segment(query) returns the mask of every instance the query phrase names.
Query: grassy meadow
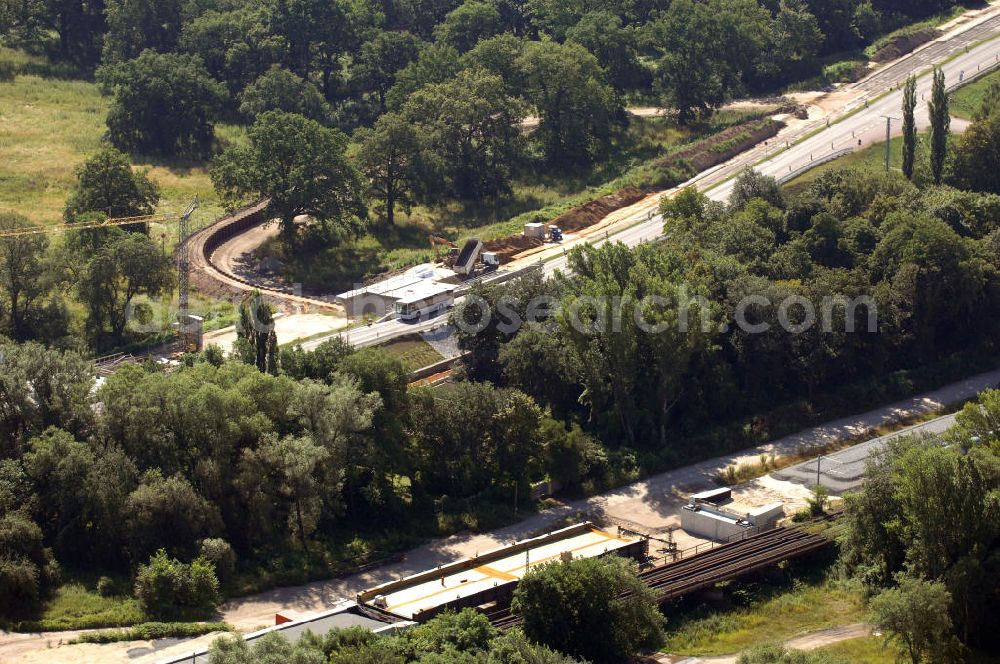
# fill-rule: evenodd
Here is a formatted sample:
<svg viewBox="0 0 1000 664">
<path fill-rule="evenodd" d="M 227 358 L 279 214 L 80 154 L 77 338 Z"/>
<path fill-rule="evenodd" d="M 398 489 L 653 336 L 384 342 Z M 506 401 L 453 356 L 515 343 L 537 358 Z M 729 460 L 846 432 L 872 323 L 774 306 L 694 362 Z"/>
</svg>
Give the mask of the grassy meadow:
<svg viewBox="0 0 1000 664">
<path fill-rule="evenodd" d="M 68 78 L 68 73 L 48 64 L 43 58 L 0 47 L 0 60 L 13 63 L 18 74 L 13 82 L 0 82 L 0 210 L 17 212 L 41 227 L 61 224 L 64 204 L 75 184 L 75 170 L 90 155 L 100 148 L 106 131 L 105 120 L 111 98 L 102 96 L 97 85 L 89 80 Z M 216 218 L 222 211 L 204 163 L 187 163 L 177 160 L 168 161 L 140 156 L 132 158 L 138 168 L 149 168 L 151 177 L 161 186 L 160 212 L 182 211 L 196 194 L 201 200 L 201 206 L 193 219 L 193 225 L 200 226 Z M 243 131 L 237 127 L 217 126 L 220 144 L 239 139 Z M 153 228 L 150 233 L 154 238 L 166 231 L 168 243 L 173 241 L 175 230 L 171 228 Z"/>
</svg>

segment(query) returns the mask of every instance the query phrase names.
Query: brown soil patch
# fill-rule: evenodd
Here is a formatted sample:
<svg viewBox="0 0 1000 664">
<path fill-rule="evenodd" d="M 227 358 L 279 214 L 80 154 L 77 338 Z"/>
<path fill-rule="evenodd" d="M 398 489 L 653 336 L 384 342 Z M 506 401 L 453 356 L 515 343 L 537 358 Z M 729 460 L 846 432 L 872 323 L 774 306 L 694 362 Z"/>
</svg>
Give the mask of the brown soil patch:
<svg viewBox="0 0 1000 664">
<path fill-rule="evenodd" d="M 574 208 L 553 219 L 548 225 L 560 228 L 565 232 L 575 232 L 593 226 L 615 211 L 629 206 L 645 198 L 646 193 L 636 187 L 628 187 Z M 484 251 L 497 253 L 503 261 L 525 251 L 542 246 L 544 241 L 534 238 L 527 238 L 522 235 L 516 235 L 484 243 Z"/>
<path fill-rule="evenodd" d="M 732 127 L 708 139 L 699 142 L 664 159 L 659 165 L 665 169 L 681 168 L 690 170 L 692 174 L 701 172 L 727 161 L 759 143 L 776 135 L 785 127 L 784 123 L 769 118 Z"/>
<path fill-rule="evenodd" d="M 939 30 L 932 28 L 925 28 L 909 34 L 900 35 L 893 38 L 884 46 L 875 53 L 871 60 L 877 63 L 886 63 L 897 59 L 911 52 L 920 46 L 939 37 L 941 34 Z"/>
</svg>

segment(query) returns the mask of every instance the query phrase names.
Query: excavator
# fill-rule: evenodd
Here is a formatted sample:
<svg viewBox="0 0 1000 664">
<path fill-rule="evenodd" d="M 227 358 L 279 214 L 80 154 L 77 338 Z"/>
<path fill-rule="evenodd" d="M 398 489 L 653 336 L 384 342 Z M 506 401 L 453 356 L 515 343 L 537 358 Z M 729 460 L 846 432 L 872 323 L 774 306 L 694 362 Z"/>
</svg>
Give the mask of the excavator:
<svg viewBox="0 0 1000 664">
<path fill-rule="evenodd" d="M 429 235 L 429 241 L 434 252 L 436 261 L 440 261 L 441 257 L 439 247 L 444 245 L 450 249 L 457 249 L 456 245 L 447 239 L 433 235 Z"/>
</svg>

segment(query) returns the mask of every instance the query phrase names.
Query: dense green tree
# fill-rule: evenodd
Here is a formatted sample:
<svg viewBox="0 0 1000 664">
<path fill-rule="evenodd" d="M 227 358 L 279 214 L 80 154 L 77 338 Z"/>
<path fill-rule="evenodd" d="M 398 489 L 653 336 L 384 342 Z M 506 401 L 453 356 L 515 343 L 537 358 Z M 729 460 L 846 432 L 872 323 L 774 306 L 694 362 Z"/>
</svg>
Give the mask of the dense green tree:
<svg viewBox="0 0 1000 664">
<path fill-rule="evenodd" d="M 255 449 L 244 451 L 239 463 L 239 484 L 251 511 L 249 520 L 254 526 L 263 527 L 257 536 L 266 542 L 270 535 L 280 536 L 282 532 L 280 525 L 283 520 L 286 525 L 284 532 L 297 538 L 306 558 L 310 557 L 309 539 L 316 529 L 321 518 L 340 511 L 339 496 L 342 480 L 338 465 L 330 457 L 330 452 L 308 436 L 266 436 Z"/>
<path fill-rule="evenodd" d="M 657 66 L 656 84 L 665 104 L 677 109 L 679 121 L 686 124 L 709 113 L 723 102 L 727 93 L 726 84 L 727 66 L 720 58 L 725 49 L 720 40 L 725 39 L 718 18 L 708 4 L 686 0 L 674 0 L 661 19 L 649 26 L 650 38 L 657 49 L 663 54 Z"/>
<path fill-rule="evenodd" d="M 491 38 L 481 40 L 475 47 L 462 55 L 461 60 L 462 67 L 468 69 L 483 69 L 502 78 L 510 95 L 515 96 L 524 88 L 524 73 L 520 67 L 519 57 L 522 54 L 526 41 L 509 33 L 505 33 Z"/>
<path fill-rule="evenodd" d="M 742 211 L 755 199 L 761 199 L 773 206 L 783 210 L 786 204 L 783 190 L 774 177 L 764 175 L 756 170 L 746 168 L 736 179 L 728 201 L 729 209 L 734 212 Z"/>
<path fill-rule="evenodd" d="M 911 664 L 919 664 L 926 661 L 944 661 L 947 657 L 947 650 L 952 638 L 952 624 L 949 612 L 951 597 L 943 584 L 903 576 L 898 587 L 885 590 L 871 601 L 874 625 L 884 634 L 888 643 L 896 643 L 903 656 L 908 657 Z"/>
<path fill-rule="evenodd" d="M 776 55 L 794 61 L 800 61 L 810 59 L 822 49 L 826 37 L 821 30 L 817 18 L 810 10 L 806 0 L 781 0 L 778 12 L 775 17 L 774 36 Z"/>
<path fill-rule="evenodd" d="M 199 558 L 188 565 L 168 556 L 162 549 L 149 558 L 149 562 L 140 566 L 136 577 L 135 592 L 140 608 L 148 615 L 161 620 L 188 620 L 209 618 L 221 600 L 219 585 L 211 563 Z"/>
<path fill-rule="evenodd" d="M 534 134 L 540 145 L 548 163 L 563 168 L 593 161 L 606 152 L 609 140 L 612 118 L 619 108 L 611 87 L 607 83 L 597 59 L 582 46 L 574 42 L 562 44 L 553 41 L 527 42 L 518 61 L 525 78 L 525 96 L 539 120 L 539 125 Z"/>
<path fill-rule="evenodd" d="M 357 156 L 358 169 L 369 180 L 369 194 L 377 204 L 385 226 L 390 228 L 394 226 L 397 205 L 409 214 L 413 202 L 422 190 L 427 167 L 425 162 L 434 157 L 428 153 L 423 136 L 412 124 L 396 113 L 388 113 L 381 116 L 372 129 L 361 129 L 355 132 L 354 140 L 360 144 Z"/>
<path fill-rule="evenodd" d="M 543 645 L 536 644 L 526 638 L 523 632 L 519 630 L 509 630 L 491 642 L 487 664 L 579 664 L 580 661 Z"/>
<path fill-rule="evenodd" d="M 44 547 L 41 529 L 23 512 L 10 512 L 0 515 L 0 551 L 4 552 L 0 560 L 0 615 L 11 617 L 24 616 L 37 609 L 41 601 L 53 588 L 57 573 L 50 551 Z"/>
<path fill-rule="evenodd" d="M 264 214 L 279 221 L 283 238 L 291 248 L 296 244 L 296 217 L 306 214 L 332 232 L 343 233 L 355 230 L 364 214 L 359 175 L 345 156 L 347 140 L 340 130 L 326 128 L 314 121 L 304 117 L 279 111 L 269 111 L 259 116 L 249 131 L 249 144 L 230 148 L 216 159 L 211 174 L 216 189 L 230 207 L 248 199 L 265 198 L 269 201 Z"/>
<path fill-rule="evenodd" d="M 311 82 L 302 79 L 293 73 L 278 66 L 274 65 L 243 90 L 239 96 L 239 113 L 252 122 L 265 112 L 274 110 L 297 114 L 324 124 L 328 122 L 330 117 L 330 109 L 319 90 Z"/>
<path fill-rule="evenodd" d="M 621 17 L 608 10 L 589 11 L 576 25 L 567 30 L 566 39 L 581 44 L 596 57 L 606 73 L 607 80 L 620 95 L 625 91 L 639 87 L 647 81 L 648 74 L 639 61 L 639 44 L 638 33 L 633 27 L 624 25 Z"/>
<path fill-rule="evenodd" d="M 345 0 L 270 0 L 268 4 L 272 29 L 286 40 L 288 48 L 289 69 L 308 81 L 313 73 L 318 73 L 321 82 L 320 88 L 328 99 L 332 97 L 335 82 L 341 67 L 341 57 L 359 46 L 361 33 L 375 23 L 374 6 L 368 3 L 356 3 Z"/>
<path fill-rule="evenodd" d="M 441 169 L 429 178 L 432 183 L 428 196 L 447 194 L 464 199 L 479 197 L 494 197 L 510 192 L 513 167 L 521 150 L 520 121 L 524 114 L 523 104 L 507 95 L 502 81 L 498 76 L 479 70 L 460 72 L 456 77 L 445 82 L 426 85 L 409 98 L 402 110 L 403 117 L 426 136 L 428 147 Z"/>
<path fill-rule="evenodd" d="M 49 243 L 45 235 L 26 235 L 0 239 L 0 325 L 14 340 L 25 341 L 34 332 L 41 315 L 41 301 L 54 287 L 51 271 L 47 269 L 45 256 Z M 31 226 L 27 219 L 16 214 L 0 213 L 0 231 L 12 231 Z"/>
<path fill-rule="evenodd" d="M 534 31 L 551 37 L 559 41 L 564 40 L 568 30 L 582 19 L 590 7 L 583 0 L 525 0 L 524 5 L 526 14 Z"/>
<path fill-rule="evenodd" d="M 200 495 L 188 481 L 179 476 L 165 477 L 158 471 L 150 470 L 142 479 L 139 485 L 128 497 L 123 515 L 126 521 L 129 539 L 128 546 L 134 561 L 143 561 L 159 549 L 165 549 L 172 555 L 190 559 L 194 556 L 202 539 L 218 535 L 222 527 L 221 517 L 216 506 Z"/>
<path fill-rule="evenodd" d="M 902 169 L 905 176 L 912 179 L 913 175 L 916 155 L 917 133 L 915 118 L 915 110 L 917 102 L 916 95 L 916 88 L 917 84 L 915 76 L 910 76 L 905 85 L 902 105 L 903 121 L 903 158 Z"/>
<path fill-rule="evenodd" d="M 3 444 L 0 455 L 8 457 L 20 452 L 29 439 L 52 426 L 66 430 L 81 438 L 92 432 L 95 418 L 91 393 L 94 383 L 94 373 L 92 364 L 76 353 L 51 350 L 35 343 L 15 344 L 0 337 L 0 393 L 2 397 L 0 412 L 0 440 Z"/>
<path fill-rule="evenodd" d="M 103 57 L 103 65 L 122 63 L 137 57 L 145 50 L 149 49 L 165 53 L 170 51 L 175 47 L 182 28 L 183 20 L 182 0 L 104 0 L 107 25 L 107 32 L 104 38 Z"/>
<path fill-rule="evenodd" d="M 66 204 L 64 215 L 66 222 L 73 222 L 82 214 L 100 212 L 111 218 L 133 217 L 154 214 L 160 199 L 160 188 L 149 176 L 147 170 L 134 170 L 126 154 L 110 146 L 102 149 L 88 158 L 76 171 L 77 183 Z"/>
<path fill-rule="evenodd" d="M 1000 194 L 1000 158 L 998 158 L 1000 146 L 1000 111 L 973 123 L 959 140 L 954 152 L 954 173 L 956 185 L 976 191 Z"/>
<path fill-rule="evenodd" d="M 460 349 L 466 353 L 462 360 L 466 374 L 471 379 L 499 382 L 500 370 L 498 363 L 501 344 L 511 341 L 520 330 L 520 325 L 532 318 L 537 322 L 551 315 L 551 306 L 543 306 L 551 293 L 543 275 L 533 272 L 516 279 L 502 287 L 481 283 L 473 284 L 468 297 L 456 306 L 451 315 L 451 319 Z"/>
<path fill-rule="evenodd" d="M 386 106 L 392 110 L 399 110 L 412 94 L 426 85 L 444 83 L 457 74 L 461 68 L 459 52 L 447 44 L 429 44 L 420 48 L 417 58 L 397 72 L 393 85 L 386 94 Z"/>
<path fill-rule="evenodd" d="M 489 3 L 481 0 L 465 0 L 462 4 L 447 14 L 442 22 L 435 27 L 434 34 L 436 40 L 451 46 L 461 53 L 469 50 L 475 46 L 480 40 L 497 35 L 502 31 L 502 21 L 500 13 L 496 7 Z"/>
<path fill-rule="evenodd" d="M 77 285 L 78 296 L 87 309 L 87 331 L 98 342 L 108 330 L 112 343 L 121 340 L 128 324 L 136 317 L 137 310 L 132 307 L 136 298 L 143 295 L 155 297 L 171 289 L 175 279 L 172 262 L 151 239 L 142 234 L 128 234 L 119 236 L 97 251 L 84 266 L 80 280 Z"/>
<path fill-rule="evenodd" d="M 270 68 L 287 60 L 288 43 L 284 37 L 272 32 L 266 6 L 248 6 L 228 11 L 210 9 L 184 23 L 179 42 L 180 50 L 200 56 L 211 77 L 226 84 L 231 95 L 235 96 Z"/>
<path fill-rule="evenodd" d="M 557 418 L 565 418 L 578 409 L 581 390 L 577 381 L 577 368 L 574 363 L 572 354 L 552 327 L 529 321 L 516 336 L 500 346 L 497 357 L 505 384 L 521 390 L 534 398 L 541 406 L 549 408 Z"/>
<path fill-rule="evenodd" d="M 658 648 L 662 644 L 664 617 L 659 613 L 653 593 L 639 580 L 633 562 L 611 556 L 545 564 L 531 569 L 515 589 L 512 610 L 523 618 L 525 633 L 529 639 L 568 654 L 598 663 L 626 661 L 642 649 Z"/>
<path fill-rule="evenodd" d="M 935 68 L 933 76 L 933 86 L 930 100 L 928 104 L 931 125 L 930 132 L 930 160 L 933 179 L 936 184 L 941 184 L 947 155 L 951 121 L 948 96 L 946 88 L 944 71 L 939 68 Z"/>
<path fill-rule="evenodd" d="M 389 91 L 395 83 L 398 72 L 417 59 L 420 52 L 421 41 L 409 32 L 401 31 L 380 31 L 363 43 L 352 71 L 353 81 L 361 90 L 375 94 L 379 112 L 384 114 L 387 109 L 387 98 Z"/>
<path fill-rule="evenodd" d="M 542 450 L 539 427 L 542 415 L 536 404 L 526 395 L 516 390 L 495 388 L 486 383 L 460 383 L 443 390 L 415 394 L 412 408 L 412 443 L 418 482 L 424 487 L 457 498 L 473 496 L 489 490 L 508 497 L 517 492 L 522 498 L 527 495 L 532 472 L 539 467 Z"/>
<path fill-rule="evenodd" d="M 338 335 L 322 343 L 311 351 L 304 351 L 300 346 L 293 348 L 282 348 L 280 354 L 280 365 L 282 373 L 287 374 L 296 379 L 310 378 L 314 380 L 329 381 L 332 373 L 337 370 L 343 360 L 353 352 L 352 346 Z"/>
<path fill-rule="evenodd" d="M 115 94 L 107 119 L 110 139 L 114 146 L 126 152 L 154 153 L 159 155 L 203 158 L 210 153 L 214 139 L 214 124 L 227 97 L 226 88 L 209 76 L 200 57 L 146 50 L 133 59 L 107 66 L 102 71 L 102 82 Z"/>
<path fill-rule="evenodd" d="M 956 416 L 955 426 L 949 432 L 949 437 L 963 447 L 968 448 L 979 445 L 996 445 L 1000 440 L 1000 390 L 995 389 L 985 391 L 979 395 L 978 400 L 967 404 Z"/>
</svg>

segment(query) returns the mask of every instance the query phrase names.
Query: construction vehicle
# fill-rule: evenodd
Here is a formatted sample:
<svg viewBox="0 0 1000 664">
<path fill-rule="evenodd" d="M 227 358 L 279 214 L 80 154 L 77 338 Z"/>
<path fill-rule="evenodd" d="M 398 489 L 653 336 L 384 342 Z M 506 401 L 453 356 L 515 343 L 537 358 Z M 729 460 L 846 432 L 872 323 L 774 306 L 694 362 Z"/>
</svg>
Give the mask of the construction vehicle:
<svg viewBox="0 0 1000 664">
<path fill-rule="evenodd" d="M 563 241 L 563 234 L 561 229 L 557 227 L 551 227 L 549 231 L 549 240 L 555 243 L 559 243 Z"/>
<path fill-rule="evenodd" d="M 145 225 L 156 223 L 164 224 L 178 222 L 178 272 L 179 302 L 178 320 L 175 326 L 178 332 L 181 351 L 201 350 L 202 318 L 189 314 L 190 276 L 190 263 L 188 253 L 185 246 L 188 239 L 188 221 L 198 206 L 199 200 L 195 196 L 183 214 L 169 213 L 88 221 L 45 227 L 33 227 L 10 229 L 0 231 L 0 239 L 33 235 L 54 234 L 59 232 Z"/>
<path fill-rule="evenodd" d="M 451 248 L 457 248 L 455 244 L 444 238 L 433 235 L 429 235 L 429 242 L 435 254 L 435 260 L 440 262 L 441 258 L 439 247 L 444 246 Z"/>
<path fill-rule="evenodd" d="M 481 252 L 484 244 L 477 238 L 468 239 L 455 261 L 452 269 L 457 275 L 469 276 L 474 273 Z"/>
</svg>

